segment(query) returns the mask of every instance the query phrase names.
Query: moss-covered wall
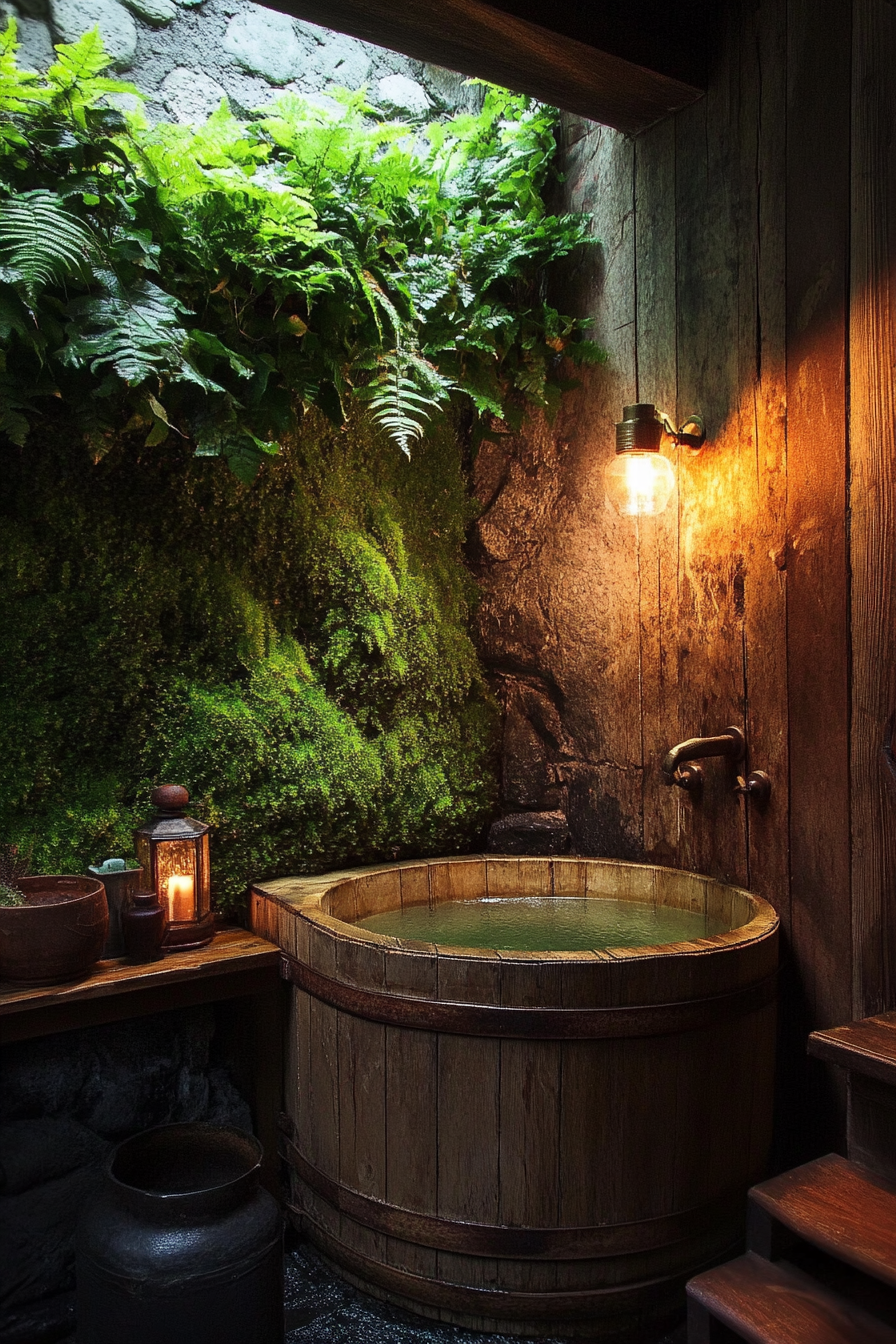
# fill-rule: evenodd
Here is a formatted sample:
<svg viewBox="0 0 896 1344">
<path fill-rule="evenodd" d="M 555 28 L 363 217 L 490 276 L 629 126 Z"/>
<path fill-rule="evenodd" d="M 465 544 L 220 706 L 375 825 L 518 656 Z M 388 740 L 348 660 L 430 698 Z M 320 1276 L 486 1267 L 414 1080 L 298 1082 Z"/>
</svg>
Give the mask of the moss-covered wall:
<svg viewBox="0 0 896 1344">
<path fill-rule="evenodd" d="M 57 419 L 32 436 L 26 449 L 0 448 L 4 487 L 0 501 L 0 736 L 4 744 L 0 837 L 31 850 L 34 871 L 74 871 L 131 848 L 131 828 L 147 814 L 149 789 L 160 780 L 185 783 L 194 799 L 190 811 L 213 824 L 213 886 L 219 907 L 237 907 L 250 877 L 321 869 L 356 860 L 463 849 L 477 843 L 495 794 L 491 748 L 494 719 L 467 629 L 475 592 L 460 555 L 471 512 L 457 433 L 446 422 L 431 430 L 410 461 L 360 422 L 340 431 L 313 414 L 251 486 L 240 484 L 220 461 L 198 459 L 175 442 L 151 449 L 124 441 L 96 464 L 75 439 L 60 407 Z"/>
</svg>

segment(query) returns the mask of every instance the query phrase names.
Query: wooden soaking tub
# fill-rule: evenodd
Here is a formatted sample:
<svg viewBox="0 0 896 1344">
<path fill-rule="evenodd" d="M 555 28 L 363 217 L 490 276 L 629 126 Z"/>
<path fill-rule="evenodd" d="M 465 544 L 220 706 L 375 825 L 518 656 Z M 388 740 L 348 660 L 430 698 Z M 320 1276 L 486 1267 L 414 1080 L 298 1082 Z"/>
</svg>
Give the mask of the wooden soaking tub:
<svg viewBox="0 0 896 1344">
<path fill-rule="evenodd" d="M 483 1330 L 636 1339 L 677 1311 L 688 1276 L 734 1251 L 742 1231 L 747 1187 L 763 1175 L 770 1140 L 778 920 L 769 904 L 745 891 L 682 871 L 606 860 L 472 858 L 421 861 L 257 884 L 252 895 L 253 928 L 280 945 L 293 989 L 287 1060 L 285 1154 L 292 1170 L 291 1218 L 347 1277 L 373 1293 L 426 1315 Z M 499 896 L 522 892 L 644 901 L 711 913 L 733 930 L 684 943 L 597 952 L 502 952 L 406 941 L 357 928 L 352 921 L 405 905 Z"/>
</svg>

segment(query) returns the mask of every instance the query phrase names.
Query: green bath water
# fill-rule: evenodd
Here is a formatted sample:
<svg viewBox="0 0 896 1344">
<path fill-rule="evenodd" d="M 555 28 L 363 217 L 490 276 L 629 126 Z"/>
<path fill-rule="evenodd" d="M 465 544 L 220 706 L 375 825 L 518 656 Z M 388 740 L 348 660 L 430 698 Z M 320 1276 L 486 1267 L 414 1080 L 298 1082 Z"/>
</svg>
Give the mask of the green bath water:
<svg viewBox="0 0 896 1344">
<path fill-rule="evenodd" d="M 422 905 L 375 914 L 358 921 L 358 926 L 377 933 L 450 946 L 529 951 L 582 951 L 680 942 L 728 931 L 728 923 L 688 911 L 614 899 L 570 897 L 527 897 L 523 896 L 441 903 L 433 907 Z"/>
</svg>

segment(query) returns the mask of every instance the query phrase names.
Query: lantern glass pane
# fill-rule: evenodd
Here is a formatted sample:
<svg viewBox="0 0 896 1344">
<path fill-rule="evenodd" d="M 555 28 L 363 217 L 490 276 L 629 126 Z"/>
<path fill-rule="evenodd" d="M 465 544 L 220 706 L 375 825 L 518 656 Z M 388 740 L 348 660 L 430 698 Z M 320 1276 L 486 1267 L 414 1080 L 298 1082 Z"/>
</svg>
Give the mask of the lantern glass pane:
<svg viewBox="0 0 896 1344">
<path fill-rule="evenodd" d="M 197 910 L 197 918 L 203 918 L 210 911 L 210 874 L 209 851 L 209 838 L 207 833 L 198 838 L 197 845 L 199 852 L 199 872 Z"/>
<path fill-rule="evenodd" d="M 155 889 L 158 894 L 152 863 L 151 845 L 148 837 L 138 831 L 135 835 L 135 846 L 137 861 L 143 870 L 140 880 L 142 887 Z"/>
<path fill-rule="evenodd" d="M 168 919 L 173 923 L 190 921 L 196 918 L 197 888 L 201 889 L 198 879 L 200 875 L 197 871 L 197 844 L 190 840 L 158 841 L 155 846 L 156 884 L 160 901 L 167 906 Z"/>
</svg>

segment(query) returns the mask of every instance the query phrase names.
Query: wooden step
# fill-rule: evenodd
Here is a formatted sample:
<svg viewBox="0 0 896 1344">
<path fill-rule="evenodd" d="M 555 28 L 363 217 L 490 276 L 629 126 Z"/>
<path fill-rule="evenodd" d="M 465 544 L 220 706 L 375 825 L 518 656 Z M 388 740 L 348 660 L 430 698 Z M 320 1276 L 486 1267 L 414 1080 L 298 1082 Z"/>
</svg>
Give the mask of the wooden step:
<svg viewBox="0 0 896 1344">
<path fill-rule="evenodd" d="M 750 1252 L 742 1257 L 700 1275 L 686 1285 L 689 1301 L 688 1344 L 711 1344 L 715 1337 L 713 1322 L 719 1322 L 749 1344 L 896 1344 L 896 1332 L 862 1310 L 820 1286 L 814 1280 L 785 1264 L 770 1262 Z"/>
<path fill-rule="evenodd" d="M 811 1033 L 808 1042 L 808 1052 L 811 1056 L 850 1070 L 865 1074 L 896 1087 L 896 1012 L 888 1012 L 864 1019 L 842 1026 Z"/>
<path fill-rule="evenodd" d="M 804 1240 L 842 1261 L 896 1289 L 896 1186 L 834 1153 L 755 1186 L 748 1194 L 751 1204 Z M 751 1236 L 750 1248 L 761 1251 L 764 1247 Z"/>
</svg>

